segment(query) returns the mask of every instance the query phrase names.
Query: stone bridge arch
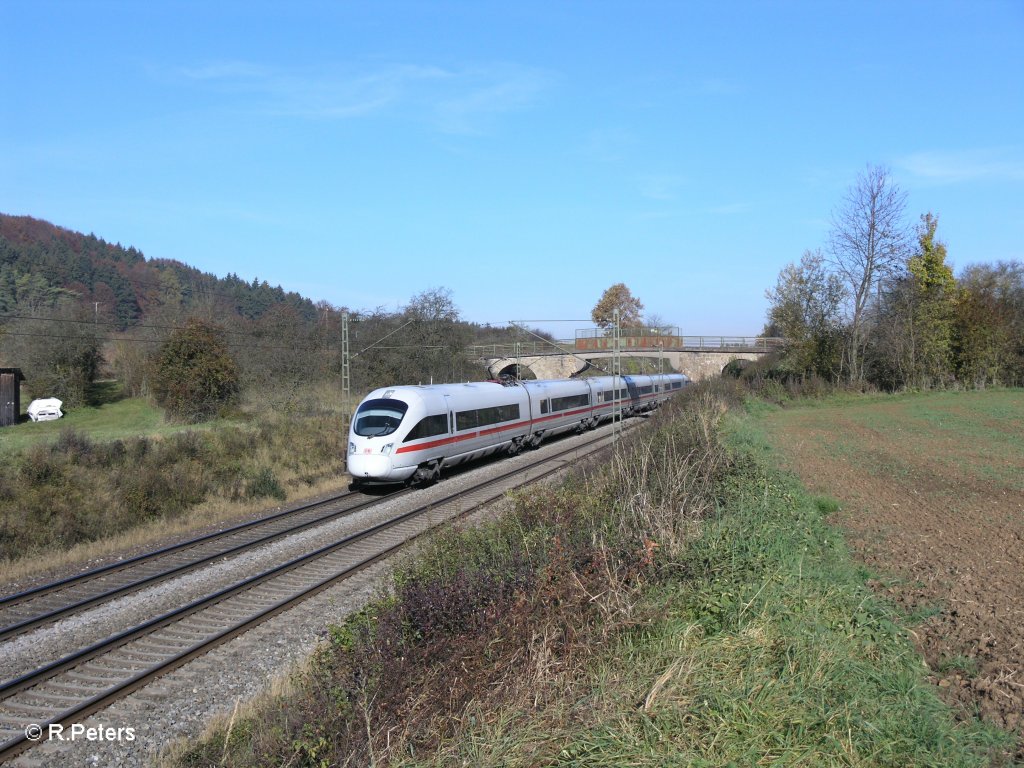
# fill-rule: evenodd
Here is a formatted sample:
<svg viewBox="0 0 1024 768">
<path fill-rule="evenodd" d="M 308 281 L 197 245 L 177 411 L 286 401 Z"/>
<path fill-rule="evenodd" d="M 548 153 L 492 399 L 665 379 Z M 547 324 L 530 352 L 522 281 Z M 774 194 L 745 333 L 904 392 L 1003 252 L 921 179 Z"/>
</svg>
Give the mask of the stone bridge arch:
<svg viewBox="0 0 1024 768">
<path fill-rule="evenodd" d="M 765 353 L 742 351 L 682 351 L 673 355 L 673 364 L 676 369 L 685 374 L 693 381 L 698 381 L 720 377 L 728 365 L 734 361 L 739 360 L 751 363 L 764 356 Z"/>
<path fill-rule="evenodd" d="M 577 355 L 563 354 L 532 355 L 515 358 L 490 358 L 485 361 L 491 378 L 499 378 L 502 373 L 513 373 L 517 366 L 528 368 L 538 379 L 559 379 L 572 378 L 591 366 L 583 357 L 604 361 L 609 364 L 613 353 L 588 351 Z M 765 352 L 755 352 L 743 350 L 664 350 L 663 358 L 674 369 L 686 375 L 693 381 L 719 377 L 730 362 L 738 359 L 752 362 L 764 356 Z M 651 357 L 651 351 L 622 351 L 622 357 Z"/>
<path fill-rule="evenodd" d="M 517 368 L 524 368 L 532 372 L 537 379 L 561 379 L 570 378 L 586 370 L 590 366 L 586 361 L 570 355 L 557 355 L 546 355 L 522 356 L 518 358 L 504 358 L 490 359 L 486 361 L 489 374 L 492 378 L 499 378 L 504 372 L 514 375 Z"/>
</svg>

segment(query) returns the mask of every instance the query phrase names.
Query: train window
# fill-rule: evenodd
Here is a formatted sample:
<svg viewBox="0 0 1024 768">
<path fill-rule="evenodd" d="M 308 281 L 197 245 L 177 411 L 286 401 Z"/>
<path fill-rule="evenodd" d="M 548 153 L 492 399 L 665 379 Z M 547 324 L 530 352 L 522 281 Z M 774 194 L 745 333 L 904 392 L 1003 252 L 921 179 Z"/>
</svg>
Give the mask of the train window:
<svg viewBox="0 0 1024 768">
<path fill-rule="evenodd" d="M 445 434 L 448 432 L 448 420 L 446 414 L 439 414 L 425 417 L 411 430 L 409 434 L 403 441 L 404 442 Z"/>
<path fill-rule="evenodd" d="M 383 436 L 394 432 L 398 427 L 408 408 L 407 404 L 401 401 L 392 399 L 375 399 L 366 401 L 360 405 L 356 413 L 353 430 L 356 435 L 364 437 Z"/>
<path fill-rule="evenodd" d="M 590 396 L 588 392 L 584 394 L 551 399 L 551 407 L 552 411 L 563 411 L 572 408 L 590 406 Z"/>
<path fill-rule="evenodd" d="M 639 388 L 639 395 L 653 394 L 653 386 L 645 386 Z"/>
<path fill-rule="evenodd" d="M 486 426 L 493 424 L 520 419 L 520 407 L 517 403 L 456 413 L 456 422 L 458 431 Z"/>
<path fill-rule="evenodd" d="M 545 399 L 541 400 L 540 407 L 540 414 L 548 414 L 548 401 Z"/>
<path fill-rule="evenodd" d="M 476 428 L 478 425 L 478 413 L 476 410 L 456 412 L 456 426 L 459 431 Z"/>
</svg>

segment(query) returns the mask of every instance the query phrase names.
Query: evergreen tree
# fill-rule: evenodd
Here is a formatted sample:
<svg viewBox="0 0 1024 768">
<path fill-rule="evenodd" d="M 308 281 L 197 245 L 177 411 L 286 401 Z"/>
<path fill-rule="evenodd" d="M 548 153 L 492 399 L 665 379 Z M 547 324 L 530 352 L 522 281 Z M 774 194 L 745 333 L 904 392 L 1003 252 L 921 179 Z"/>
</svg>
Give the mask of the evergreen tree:
<svg viewBox="0 0 1024 768">
<path fill-rule="evenodd" d="M 907 267 L 913 286 L 913 312 L 911 326 L 913 360 L 911 365 L 916 386 L 931 386 L 946 380 L 952 373 L 952 343 L 956 296 L 956 283 L 951 269 L 945 262 L 947 251 L 945 244 L 935 239 L 938 219 L 929 212 L 921 217 L 921 226 L 918 232 L 918 252 L 909 259 Z"/>
</svg>

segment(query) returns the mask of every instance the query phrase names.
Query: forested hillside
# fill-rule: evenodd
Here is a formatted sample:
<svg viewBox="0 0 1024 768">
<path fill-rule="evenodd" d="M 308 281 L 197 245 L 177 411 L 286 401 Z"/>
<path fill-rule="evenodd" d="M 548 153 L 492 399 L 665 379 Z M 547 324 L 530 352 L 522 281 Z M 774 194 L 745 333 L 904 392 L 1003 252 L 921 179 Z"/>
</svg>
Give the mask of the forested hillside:
<svg viewBox="0 0 1024 768">
<path fill-rule="evenodd" d="M 265 395 L 276 403 L 295 401 L 301 388 L 318 383 L 340 384 L 342 314 L 349 314 L 352 391 L 390 384 L 478 379 L 485 374 L 483 368 L 466 354 L 467 345 L 517 340 L 515 331 L 463 322 L 447 288 L 426 288 L 399 311 L 349 309 L 311 300 L 254 278 L 251 283 L 232 273 L 222 278 L 177 261 L 146 259 L 140 250 L 75 232 L 32 218 L 0 214 L 0 366 L 22 368 L 30 397 L 56 396 L 72 407 L 88 403 L 91 384 L 98 378 L 117 378 L 127 396 L 155 397 L 159 404 L 168 382 L 191 383 L 191 390 L 176 395 L 189 402 L 198 391 L 222 391 L 226 400 Z M 206 371 L 187 370 L 189 355 L 166 355 L 172 342 L 182 349 L 216 346 Z M 223 379 L 229 373 L 235 382 L 204 380 L 204 374 Z M 215 413 L 214 402 L 195 412 Z"/>
<path fill-rule="evenodd" d="M 31 217 L 0 214 L 0 311 L 10 313 L 16 306 L 31 310 L 50 303 L 53 297 L 64 292 L 89 305 L 105 319 L 113 320 L 122 328 L 132 325 L 170 301 L 178 302 L 186 310 L 211 302 L 220 310 L 251 320 L 260 317 L 273 307 L 283 305 L 291 308 L 307 321 L 315 320 L 318 310 L 311 300 L 254 278 L 250 283 L 233 274 L 220 278 L 173 260 L 148 260 L 134 247 L 108 243 L 94 235 L 83 235 Z"/>
</svg>

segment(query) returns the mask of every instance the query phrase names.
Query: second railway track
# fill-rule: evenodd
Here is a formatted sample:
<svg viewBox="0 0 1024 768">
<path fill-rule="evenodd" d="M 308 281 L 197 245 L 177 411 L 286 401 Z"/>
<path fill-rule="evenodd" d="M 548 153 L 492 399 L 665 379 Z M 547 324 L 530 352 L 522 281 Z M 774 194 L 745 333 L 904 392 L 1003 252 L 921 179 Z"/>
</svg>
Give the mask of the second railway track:
<svg viewBox="0 0 1024 768">
<path fill-rule="evenodd" d="M 379 500 L 347 492 L 333 497 L 286 510 L 73 576 L 0 598 L 0 641 L 108 601 L 183 574 L 218 560 L 230 557 L 366 508 Z"/>
</svg>

